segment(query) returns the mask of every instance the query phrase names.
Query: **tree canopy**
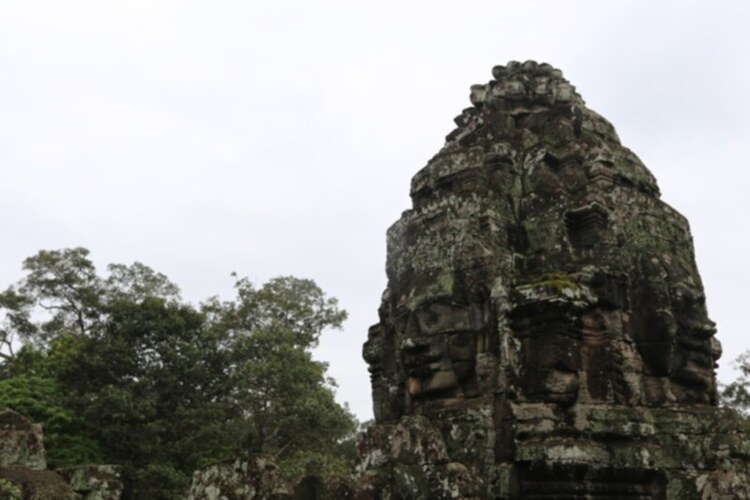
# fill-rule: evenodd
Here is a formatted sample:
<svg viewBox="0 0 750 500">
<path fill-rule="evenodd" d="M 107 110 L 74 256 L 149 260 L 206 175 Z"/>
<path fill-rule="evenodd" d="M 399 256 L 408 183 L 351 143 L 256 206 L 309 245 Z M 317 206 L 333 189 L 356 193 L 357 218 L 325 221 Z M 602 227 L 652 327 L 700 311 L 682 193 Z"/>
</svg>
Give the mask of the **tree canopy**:
<svg viewBox="0 0 750 500">
<path fill-rule="evenodd" d="M 721 388 L 721 400 L 723 404 L 736 410 L 746 418 L 750 418 L 750 351 L 746 351 L 737 358 L 734 363 L 740 373 L 739 378 L 733 382 Z"/>
<path fill-rule="evenodd" d="M 42 251 L 24 261 L 25 278 L 0 294 L 0 311 L 3 315 L 0 331 L 0 405 L 8 406 L 45 425 L 50 466 L 66 466 L 98 461 L 123 465 L 126 487 L 125 498 L 180 499 L 195 467 L 246 452 L 262 452 L 274 455 L 287 475 L 299 474 L 310 461 L 332 470 L 343 470 L 348 438 L 357 426 L 348 409 L 334 401 L 334 381 L 326 375 L 326 364 L 313 359 L 311 352 L 324 330 L 340 329 L 347 316 L 335 299 L 326 295 L 313 281 L 289 276 L 276 278 L 256 288 L 248 279 L 235 276 L 235 297 L 225 301 L 213 296 L 197 306 L 182 301 L 178 287 L 166 277 L 141 263 L 109 265 L 105 276 L 99 275 L 85 248 Z"/>
</svg>

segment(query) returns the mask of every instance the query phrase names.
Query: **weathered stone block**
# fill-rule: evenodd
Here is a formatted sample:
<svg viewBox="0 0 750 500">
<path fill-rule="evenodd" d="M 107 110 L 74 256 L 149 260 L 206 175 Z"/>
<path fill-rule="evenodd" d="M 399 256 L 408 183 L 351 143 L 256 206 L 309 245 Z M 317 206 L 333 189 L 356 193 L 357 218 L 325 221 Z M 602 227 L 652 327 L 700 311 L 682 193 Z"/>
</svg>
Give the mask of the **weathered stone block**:
<svg viewBox="0 0 750 500">
<path fill-rule="evenodd" d="M 79 500 L 80 498 L 60 475 L 52 471 L 33 469 L 23 466 L 2 466 L 0 470 L 0 498 L 24 500 Z"/>
<path fill-rule="evenodd" d="M 56 471 L 59 474 L 67 481 L 75 492 L 80 495 L 82 500 L 119 500 L 122 494 L 123 488 L 120 469 L 118 466 L 110 465 L 84 465 L 84 466 L 64 468 Z"/>
<path fill-rule="evenodd" d="M 271 458 L 263 455 L 251 455 L 244 457 L 208 466 L 195 472 L 190 489 L 187 496 L 187 500 L 234 500 L 271 499 L 275 500 L 292 499 L 291 492 L 282 480 L 278 468 Z"/>
<path fill-rule="evenodd" d="M 40 425 L 29 422 L 25 417 L 10 409 L 0 410 L 0 465 L 17 465 L 36 470 L 42 470 L 46 468 L 46 459 L 43 441 L 43 431 Z"/>
</svg>

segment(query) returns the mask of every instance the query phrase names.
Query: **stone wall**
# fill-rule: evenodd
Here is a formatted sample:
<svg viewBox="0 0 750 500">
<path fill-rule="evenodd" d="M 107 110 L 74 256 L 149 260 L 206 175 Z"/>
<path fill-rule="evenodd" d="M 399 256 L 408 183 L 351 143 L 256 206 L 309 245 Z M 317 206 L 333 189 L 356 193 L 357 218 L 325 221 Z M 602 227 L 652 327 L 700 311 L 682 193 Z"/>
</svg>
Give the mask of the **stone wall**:
<svg viewBox="0 0 750 500">
<path fill-rule="evenodd" d="M 16 465 L 35 470 L 41 470 L 46 469 L 46 457 L 43 442 L 43 431 L 40 425 L 31 423 L 23 416 L 9 409 L 0 411 L 0 466 Z"/>
<path fill-rule="evenodd" d="M 118 467 L 109 465 L 90 465 L 69 468 L 57 471 L 46 470 L 46 463 L 42 427 L 31 423 L 23 416 L 12 410 L 6 409 L 0 412 L 0 499 L 19 500 L 120 500 L 122 493 L 122 484 Z"/>
<path fill-rule="evenodd" d="M 211 465 L 195 472 L 187 500 L 220 500 L 285 499 L 292 498 L 288 487 L 283 481 L 276 465 L 271 457 L 260 455 L 253 455 Z"/>
</svg>

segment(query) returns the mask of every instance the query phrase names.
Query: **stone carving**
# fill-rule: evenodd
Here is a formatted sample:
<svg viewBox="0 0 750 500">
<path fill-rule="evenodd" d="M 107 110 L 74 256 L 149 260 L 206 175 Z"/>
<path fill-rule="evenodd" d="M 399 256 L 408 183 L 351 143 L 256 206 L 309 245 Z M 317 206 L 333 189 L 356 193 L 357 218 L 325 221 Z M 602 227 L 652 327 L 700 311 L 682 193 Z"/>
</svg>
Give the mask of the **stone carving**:
<svg viewBox="0 0 750 500">
<path fill-rule="evenodd" d="M 457 128 L 447 136 L 445 145 L 411 181 L 412 207 L 388 230 L 387 286 L 379 310 L 379 323 L 371 328 L 362 353 L 370 368 L 376 422 L 360 444 L 359 485 L 361 498 L 522 498 L 541 494 L 571 498 L 698 498 L 711 488 L 720 496 L 750 492 L 709 478 L 720 468 L 748 480 L 746 428 L 732 414 L 718 410 L 714 369 L 721 350 L 708 314 L 687 220 L 660 199 L 656 180 L 634 153 L 622 146 L 612 125 L 590 109 L 558 69 L 531 61 L 494 67 L 491 83 L 471 86 L 471 104 L 455 120 Z M 707 443 L 737 435 L 728 456 L 720 459 Z M 703 449 L 681 464 L 672 463 L 685 449 L 684 437 Z M 418 443 L 406 454 L 394 444 L 405 433 Z M 669 427 L 679 421 L 683 429 Z"/>
</svg>

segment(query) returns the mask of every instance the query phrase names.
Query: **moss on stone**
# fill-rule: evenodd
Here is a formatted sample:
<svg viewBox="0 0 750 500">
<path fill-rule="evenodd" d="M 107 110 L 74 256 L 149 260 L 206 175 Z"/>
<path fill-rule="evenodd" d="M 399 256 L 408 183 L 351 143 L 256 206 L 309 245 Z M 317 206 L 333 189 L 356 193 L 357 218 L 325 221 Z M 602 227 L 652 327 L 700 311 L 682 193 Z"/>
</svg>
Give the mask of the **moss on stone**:
<svg viewBox="0 0 750 500">
<path fill-rule="evenodd" d="M 553 272 L 534 275 L 528 275 L 523 277 L 522 282 L 517 285 L 517 289 L 520 291 L 534 289 L 545 289 L 551 292 L 555 292 L 562 293 L 566 290 L 571 290 L 578 291 L 581 289 L 580 285 L 571 279 L 571 275 L 561 272 Z"/>
<path fill-rule="evenodd" d="M 0 500 L 22 500 L 22 495 L 21 488 L 8 479 L 0 478 Z"/>
</svg>

